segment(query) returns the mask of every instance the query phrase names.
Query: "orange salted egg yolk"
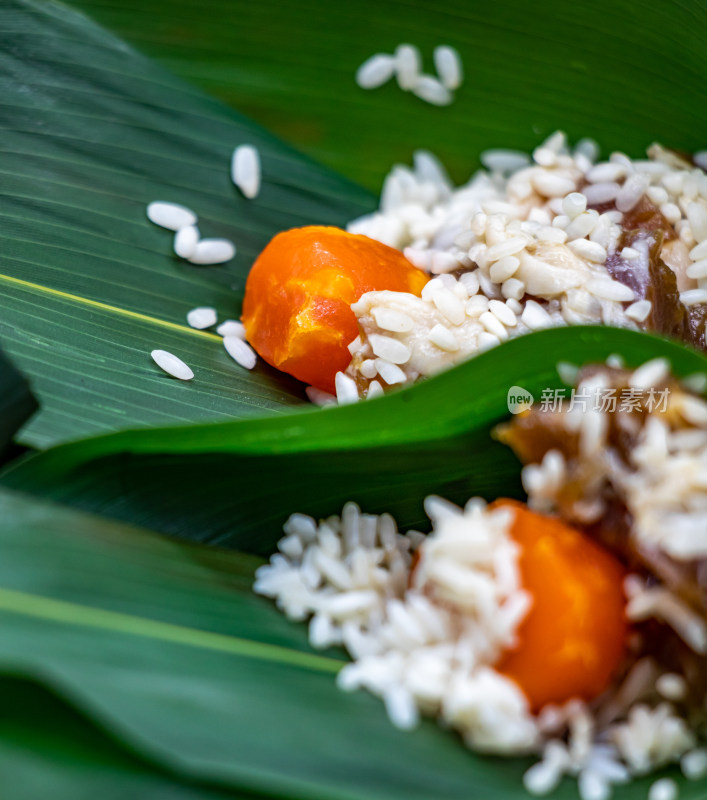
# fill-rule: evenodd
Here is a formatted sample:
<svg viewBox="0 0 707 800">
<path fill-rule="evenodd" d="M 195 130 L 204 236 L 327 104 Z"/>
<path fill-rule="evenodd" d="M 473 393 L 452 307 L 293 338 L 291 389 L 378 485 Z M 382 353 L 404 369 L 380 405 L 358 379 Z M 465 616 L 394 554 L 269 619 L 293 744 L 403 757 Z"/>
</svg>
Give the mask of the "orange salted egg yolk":
<svg viewBox="0 0 707 800">
<path fill-rule="evenodd" d="M 493 507 L 510 506 L 516 514 L 509 534 L 520 547 L 519 565 L 522 587 L 532 596 L 532 606 L 518 628 L 518 645 L 503 656 L 495 669 L 513 680 L 524 692 L 534 713 L 548 703 L 561 704 L 574 697 L 589 701 L 601 694 L 609 685 L 624 657 L 628 630 L 623 589 L 624 569 L 617 559 L 585 535 L 557 519 L 533 512 L 522 503 L 501 499 Z"/>
<path fill-rule="evenodd" d="M 248 341 L 263 359 L 273 366 L 307 383 L 334 394 L 334 379 L 337 372 L 345 370 L 351 357 L 347 347 L 358 335 L 357 320 L 350 306 L 366 292 L 380 290 L 409 292 L 419 296 L 429 277 L 409 262 L 400 251 L 362 235 L 352 234 L 336 227 L 310 226 L 278 233 L 257 258 L 247 278 L 242 317 Z"/>
</svg>

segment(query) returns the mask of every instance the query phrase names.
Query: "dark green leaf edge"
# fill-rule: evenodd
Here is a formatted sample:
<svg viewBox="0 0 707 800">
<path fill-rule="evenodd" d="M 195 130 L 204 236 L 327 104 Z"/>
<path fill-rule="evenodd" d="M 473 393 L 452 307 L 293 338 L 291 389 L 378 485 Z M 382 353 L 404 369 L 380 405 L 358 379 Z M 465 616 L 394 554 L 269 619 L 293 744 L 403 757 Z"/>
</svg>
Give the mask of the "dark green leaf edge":
<svg viewBox="0 0 707 800">
<path fill-rule="evenodd" d="M 0 474 L 0 484 L 181 538 L 227 546 L 258 555 L 269 555 L 286 518 L 295 510 L 322 517 L 338 512 L 346 500 L 356 500 L 365 512 L 392 512 L 401 527 L 427 529 L 429 523 L 423 509 L 423 497 L 434 492 L 460 503 L 477 494 L 491 500 L 500 496 L 522 497 L 520 466 L 510 450 L 491 438 L 492 427 L 508 417 L 507 390 L 519 384 L 539 399 L 542 389 L 562 387 L 557 371 L 558 361 L 599 362 L 619 352 L 632 367 L 660 355 L 669 358 L 678 377 L 707 371 L 706 356 L 658 337 L 620 329 L 590 327 L 554 329 L 518 338 L 430 380 L 380 399 L 351 406 L 295 412 L 282 416 L 220 424 L 134 431 L 63 445 L 19 462 Z"/>
<path fill-rule="evenodd" d="M 38 408 L 38 404 L 31 390 L 28 382 L 5 356 L 0 351 L 0 454 L 11 442 L 15 433 Z"/>
<path fill-rule="evenodd" d="M 602 326 L 581 326 L 540 331 L 509 341 L 435 377 L 373 401 L 326 409 L 295 409 L 283 415 L 227 422 L 206 423 L 123 431 L 67 443 L 31 457 L 1 475 L 11 485 L 17 475 L 67 470 L 88 460 L 122 452 L 137 454 L 176 454 L 226 452 L 233 454 L 283 455 L 293 453 L 328 452 L 428 442 L 474 429 L 503 418 L 508 390 L 518 383 L 533 393 L 558 385 L 557 363 L 565 360 L 578 365 L 603 362 L 611 354 L 620 354 L 629 366 L 637 366 L 654 357 L 666 357 L 678 377 L 707 372 L 707 356 L 675 342 L 652 334 Z"/>
</svg>

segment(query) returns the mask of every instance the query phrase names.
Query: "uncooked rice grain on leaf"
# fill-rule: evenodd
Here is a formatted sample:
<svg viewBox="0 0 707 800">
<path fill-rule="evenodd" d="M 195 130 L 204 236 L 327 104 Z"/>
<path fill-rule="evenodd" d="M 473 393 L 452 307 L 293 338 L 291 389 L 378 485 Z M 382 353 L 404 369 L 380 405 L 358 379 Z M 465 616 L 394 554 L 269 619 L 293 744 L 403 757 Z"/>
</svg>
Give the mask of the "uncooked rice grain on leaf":
<svg viewBox="0 0 707 800">
<path fill-rule="evenodd" d="M 184 381 L 193 379 L 194 375 L 193 371 L 183 361 L 173 354 L 167 351 L 157 349 L 151 352 L 151 356 L 155 363 L 165 372 L 169 375 Z"/>
</svg>

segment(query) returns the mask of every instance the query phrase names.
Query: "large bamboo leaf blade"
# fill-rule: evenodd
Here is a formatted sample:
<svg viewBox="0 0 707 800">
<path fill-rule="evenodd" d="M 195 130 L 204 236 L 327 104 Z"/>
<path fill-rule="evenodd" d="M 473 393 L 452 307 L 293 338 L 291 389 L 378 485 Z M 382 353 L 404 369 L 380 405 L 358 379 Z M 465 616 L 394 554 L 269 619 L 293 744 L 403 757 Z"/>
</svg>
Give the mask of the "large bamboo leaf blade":
<svg viewBox="0 0 707 800">
<path fill-rule="evenodd" d="M 707 53 L 704 48 L 707 8 L 704 2 L 681 3 L 674 0 L 638 6 L 629 0 L 605 0 L 569 5 L 558 0 L 535 3 L 513 0 L 485 3 L 462 0 L 398 0 L 386 3 L 369 0 L 341 3 L 313 0 L 295 3 L 272 0 L 254 4 L 239 0 L 146 0 L 140 4 L 98 0 L 77 0 L 77 4 L 152 56 L 305 149 L 316 158 L 376 189 L 391 162 L 409 159 L 412 149 L 426 146 L 441 155 L 459 181 L 467 177 L 483 148 L 503 146 L 532 149 L 541 137 L 560 127 L 573 137 L 594 136 L 608 152 L 619 148 L 639 157 L 652 140 L 688 150 L 704 149 L 707 118 L 700 88 L 707 73 Z M 437 109 L 398 89 L 394 81 L 375 91 L 362 91 L 354 82 L 355 69 L 373 52 L 391 52 L 404 40 L 420 46 L 426 71 L 433 72 L 432 50 L 442 42 L 456 46 L 463 57 L 466 78 L 451 107 Z"/>
<path fill-rule="evenodd" d="M 3 632 L 0 661 L 30 673 L 34 670 L 101 724 L 176 769 L 207 774 L 226 783 L 256 782 L 261 789 L 273 781 L 285 797 L 379 797 L 385 785 L 423 798 L 426 794 L 412 788 L 414 768 L 403 771 L 402 755 L 391 751 L 414 741 L 389 728 L 376 704 L 364 695 L 348 697 L 335 691 L 332 678 L 339 662 L 263 643 L 276 612 L 269 604 L 250 595 L 247 585 L 231 579 L 245 571 L 236 557 L 204 553 L 208 567 L 200 564 L 200 553 L 138 532 L 23 501 L 3 492 L 0 528 L 0 615 Z M 469 778 L 467 756 L 452 740 L 449 755 L 440 757 L 440 788 L 453 787 L 452 796 L 461 796 L 463 774 L 442 775 L 443 767 L 461 765 Z M 429 725 L 414 751 L 431 765 L 438 733 Z M 316 778 L 322 757 L 331 759 L 327 776 Z M 386 772 L 387 750 L 401 771 Z M 39 559 L 34 551 L 41 541 L 50 546 Z M 313 714 L 302 727 L 302 707 Z M 294 638 L 301 638 L 302 626 L 291 626 Z M 369 737 L 381 748 L 376 759 Z M 85 577 L 77 584 L 72 579 L 79 570 Z M 360 774 L 360 763 L 368 764 L 367 774 Z M 355 736 L 363 724 L 366 736 Z M 358 772 L 355 786 L 346 784 Z M 244 602 L 249 613 L 238 612 Z M 181 594 L 177 607 L 170 601 Z M 270 752 L 272 763 L 262 760 Z"/>
<path fill-rule="evenodd" d="M 0 671 L 39 680 L 130 749 L 187 780 L 305 800 L 367 800 L 371 798 L 455 798 L 482 797 L 486 800 L 513 800 L 524 795 L 519 781 L 527 761 L 482 758 L 466 752 L 454 735 L 425 722 L 414 734 L 397 732 L 386 719 L 381 704 L 363 693 L 344 695 L 335 689 L 334 674 L 341 661 L 268 642 L 269 621 L 277 613 L 267 602 L 251 597 L 246 586 L 229 580 L 234 572 L 246 574 L 237 554 L 208 554 L 202 564 L 198 550 L 157 539 L 143 532 L 25 500 L 2 491 L 0 526 Z M 617 800 L 633 800 L 646 796 L 645 779 L 617 794 Z M 77 586 L 62 576 L 67 563 L 91 576 Z M 685 784 L 681 797 L 696 800 L 702 796 L 700 786 Z M 556 796 L 560 800 L 577 797 L 574 789 L 567 783 Z M 169 607 L 164 600 L 179 593 L 184 597 L 180 608 Z M 199 611 L 188 609 L 195 586 Z M 300 638 L 305 626 L 292 624 L 293 638 Z M 241 604 L 250 605 L 245 627 Z"/>
<path fill-rule="evenodd" d="M 228 360 L 217 337 L 187 328 L 184 314 L 195 305 L 214 305 L 223 319 L 238 314 L 245 276 L 254 256 L 277 230 L 310 222 L 341 224 L 370 205 L 371 197 L 349 182 L 308 161 L 252 123 L 171 76 L 80 15 L 60 5 L 29 0 L 11 0 L 0 7 L 0 176 L 4 188 L 0 200 L 0 340 L 21 370 L 31 377 L 43 410 L 24 430 L 21 441 L 36 446 L 107 430 L 153 424 L 244 416 L 301 403 L 301 390 L 292 382 L 276 380 L 264 367 L 251 375 Z M 235 261 L 224 267 L 195 267 L 171 255 L 171 234 L 147 222 L 144 206 L 155 198 L 185 203 L 199 213 L 202 235 L 230 237 L 239 247 Z M 257 201 L 246 201 L 230 182 L 230 153 L 242 142 L 257 144 L 263 159 L 264 185 Z M 154 348 L 171 349 L 189 361 L 197 374 L 193 386 L 177 386 L 148 361 Z"/>
<path fill-rule="evenodd" d="M 229 419 L 271 411 L 280 412 L 301 401 L 303 393 L 294 380 L 284 379 L 261 362 L 252 373 L 237 366 L 225 351 L 220 336 L 155 319 L 137 317 L 71 297 L 59 296 L 31 286 L 12 284 L 3 293 L 3 323 L 0 328 L 3 344 L 33 379 L 46 408 L 24 431 L 21 438 L 36 446 L 51 445 L 58 430 L 60 438 L 73 439 L 118 428 L 133 428 L 139 424 L 166 424 L 203 419 Z M 174 352 L 194 368 L 195 380 L 184 383 L 163 373 L 150 358 L 152 348 Z"/>
<path fill-rule="evenodd" d="M 203 551 L 108 522 L 1 491 L 0 496 L 0 672 L 41 682 L 124 745 L 185 779 L 301 800 L 450 799 L 516 800 L 524 794 L 519 781 L 527 761 L 482 758 L 466 751 L 452 733 L 440 730 L 430 721 L 411 734 L 397 731 L 388 723 L 381 704 L 364 693 L 344 694 L 335 689 L 334 674 L 341 663 L 339 656 L 314 654 L 270 635 L 277 613 L 271 604 L 250 594 L 245 581 L 254 563 L 238 555 Z M 617 800 L 636 800 L 646 795 L 645 779 L 617 794 Z M 683 800 L 699 800 L 701 787 L 683 782 Z M 555 796 L 560 800 L 577 797 L 569 782 Z M 302 641 L 304 625 L 292 625 L 291 639 Z M 170 599 L 182 595 L 178 606 Z"/>
<path fill-rule="evenodd" d="M 37 404 L 24 377 L 19 373 L 5 356 L 0 351 L 0 456 L 12 439 L 17 430 L 37 408 Z"/>
<path fill-rule="evenodd" d="M 426 382 L 373 402 L 239 422 L 126 432 L 65 445 L 31 457 L 4 472 L 1 479 L 6 485 L 182 537 L 226 545 L 261 554 L 269 553 L 287 516 L 296 510 L 323 517 L 336 512 L 346 500 L 354 499 L 369 512 L 392 511 L 403 527 L 426 525 L 421 501 L 433 492 L 463 503 L 475 493 L 490 498 L 520 494 L 519 465 L 508 449 L 491 439 L 492 427 L 508 417 L 507 393 L 514 386 L 522 386 L 539 399 L 544 388 L 561 388 L 556 365 L 569 357 L 577 364 L 601 361 L 618 352 L 634 367 L 658 355 L 668 358 L 678 376 L 707 371 L 707 358 L 702 354 L 656 336 L 597 326 L 550 330 L 521 337 Z"/>
<path fill-rule="evenodd" d="M 205 787 L 168 773 L 125 749 L 72 708 L 41 685 L 18 677 L 1 677 L 0 684 L 2 707 L 0 714 L 0 769 L 4 787 L 12 787 L 10 800 L 36 800 L 50 797 L 54 800 L 76 800 L 98 796 L 105 798 L 139 798 L 143 800 L 252 800 L 241 791 L 236 793 Z"/>
</svg>

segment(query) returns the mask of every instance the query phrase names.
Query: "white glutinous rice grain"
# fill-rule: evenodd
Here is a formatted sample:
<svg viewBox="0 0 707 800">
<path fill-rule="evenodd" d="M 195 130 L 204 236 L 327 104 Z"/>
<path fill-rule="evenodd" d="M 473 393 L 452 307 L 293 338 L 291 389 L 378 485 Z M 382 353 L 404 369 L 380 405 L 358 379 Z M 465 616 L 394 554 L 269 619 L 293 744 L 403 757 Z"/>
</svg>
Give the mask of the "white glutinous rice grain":
<svg viewBox="0 0 707 800">
<path fill-rule="evenodd" d="M 706 303 L 707 303 L 707 289 L 692 289 L 680 293 L 680 299 L 684 306 L 689 306 Z"/>
<path fill-rule="evenodd" d="M 649 789 L 648 800 L 677 800 L 679 796 L 679 791 L 678 786 L 674 780 L 670 778 L 663 778 L 654 782 Z"/>
<path fill-rule="evenodd" d="M 613 201 L 618 195 L 620 188 L 619 184 L 615 182 L 603 182 L 605 183 L 592 184 L 585 186 L 582 191 L 589 205 L 599 205 Z"/>
<path fill-rule="evenodd" d="M 233 182 L 247 199 L 254 199 L 259 194 L 261 179 L 261 169 L 259 151 L 252 145 L 244 144 L 235 148 L 232 156 L 231 173 Z"/>
<path fill-rule="evenodd" d="M 587 198 L 582 193 L 572 192 L 565 197 L 562 202 L 562 207 L 565 214 L 571 219 L 586 211 L 587 203 Z"/>
<path fill-rule="evenodd" d="M 670 367 L 670 362 L 665 358 L 659 357 L 646 362 L 635 370 L 632 374 L 630 380 L 630 384 L 631 388 L 639 390 L 646 390 L 666 379 L 669 373 Z"/>
<path fill-rule="evenodd" d="M 394 338 L 378 334 L 369 334 L 369 342 L 374 354 L 379 357 L 387 360 L 394 364 L 404 364 L 410 359 L 411 353 L 410 349 L 402 342 Z"/>
<path fill-rule="evenodd" d="M 433 105 L 442 106 L 449 105 L 452 101 L 453 97 L 451 93 L 438 79 L 428 75 L 422 75 L 414 86 L 411 91 L 419 98 Z"/>
<path fill-rule="evenodd" d="M 389 717 L 393 725 L 402 730 L 411 730 L 419 723 L 419 713 L 411 694 L 403 686 L 394 686 L 382 696 Z"/>
<path fill-rule="evenodd" d="M 644 322 L 650 314 L 652 309 L 652 301 L 645 299 L 635 302 L 625 309 L 626 316 L 638 322 Z"/>
<path fill-rule="evenodd" d="M 372 314 L 378 327 L 384 330 L 400 333 L 406 333 L 413 330 L 415 323 L 412 317 L 405 313 L 392 309 L 383 307 L 373 309 Z"/>
<path fill-rule="evenodd" d="M 451 330 L 442 324 L 435 324 L 429 333 L 428 336 L 430 342 L 442 350 L 448 352 L 456 352 L 459 348 L 459 342 Z"/>
<path fill-rule="evenodd" d="M 587 260 L 595 263 L 602 264 L 606 261 L 607 255 L 607 250 L 601 245 L 595 242 L 584 239 L 576 239 L 568 243 L 568 247 L 577 255 Z M 632 290 L 630 299 L 633 300 L 634 296 Z"/>
<path fill-rule="evenodd" d="M 217 314 L 214 308 L 208 307 L 197 307 L 187 312 L 187 321 L 190 327 L 197 329 L 203 329 L 208 328 L 216 324 L 217 320 Z"/>
<path fill-rule="evenodd" d="M 441 82 L 448 90 L 456 90 L 461 85 L 463 77 L 463 69 L 460 55 L 456 49 L 447 45 L 441 45 L 435 48 L 433 55 L 436 71 Z"/>
<path fill-rule="evenodd" d="M 346 375 L 342 372 L 337 372 L 335 376 L 335 384 L 337 401 L 340 405 L 358 402 L 359 398 L 358 390 L 354 380 Z"/>
<path fill-rule="evenodd" d="M 357 70 L 355 80 L 359 87 L 365 89 L 371 89 L 376 88 L 382 85 L 392 78 L 395 73 L 397 61 L 395 57 L 388 54 L 378 53 L 365 60 Z"/>
<path fill-rule="evenodd" d="M 683 755 L 680 762 L 681 769 L 686 778 L 690 780 L 698 780 L 707 776 L 707 748 L 697 748 Z"/>
<path fill-rule="evenodd" d="M 305 390 L 307 396 L 312 403 L 321 407 L 335 406 L 337 404 L 337 400 L 335 396 L 325 391 L 313 386 L 307 386 Z"/>
<path fill-rule="evenodd" d="M 414 171 L 417 178 L 434 183 L 436 186 L 452 188 L 451 181 L 442 163 L 436 155 L 429 150 L 421 149 L 413 151 L 413 159 Z"/>
<path fill-rule="evenodd" d="M 411 44 L 403 43 L 396 48 L 394 57 L 395 61 L 395 71 L 398 84 L 400 88 L 407 91 L 415 88 L 419 82 L 421 69 L 421 57 L 418 48 Z"/>
<path fill-rule="evenodd" d="M 617 281 L 606 278 L 593 278 L 587 282 L 586 287 L 591 293 L 600 298 L 617 302 L 633 302 L 635 299 L 634 291 L 628 286 Z M 586 244 L 594 244 L 589 242 Z"/>
<path fill-rule="evenodd" d="M 637 173 L 630 176 L 625 182 L 619 191 L 616 198 L 616 208 L 623 213 L 632 210 L 639 202 L 650 184 L 650 179 L 645 174 Z"/>
<path fill-rule="evenodd" d="M 687 693 L 687 685 L 684 678 L 681 675 L 672 673 L 665 673 L 656 679 L 656 689 L 661 696 L 668 700 L 678 701 L 683 699 Z"/>
<path fill-rule="evenodd" d="M 185 227 L 195 225 L 197 221 L 197 216 L 188 208 L 178 204 L 160 201 L 153 201 L 147 207 L 147 216 L 150 221 L 159 226 L 173 231 L 177 231 Z"/>
<path fill-rule="evenodd" d="M 225 336 L 223 339 L 224 346 L 229 355 L 240 365 L 247 369 L 251 369 L 255 366 L 257 357 L 255 352 L 244 340 L 237 336 Z"/>
<path fill-rule="evenodd" d="M 369 385 L 367 390 L 366 399 L 372 399 L 376 397 L 383 396 L 384 392 L 383 388 L 379 381 L 373 380 Z"/>
<path fill-rule="evenodd" d="M 388 385 L 403 384 L 407 379 L 405 372 L 398 366 L 382 358 L 375 358 L 375 364 L 378 374 Z"/>
<path fill-rule="evenodd" d="M 194 375 L 193 371 L 179 358 L 170 352 L 158 349 L 151 352 L 151 356 L 155 363 L 166 373 L 180 380 L 189 380 L 193 379 Z"/>
<path fill-rule="evenodd" d="M 216 333 L 222 337 L 231 336 L 236 336 L 245 340 L 246 336 L 244 325 L 238 321 L 229 319 L 220 324 L 216 329 Z"/>
<path fill-rule="evenodd" d="M 173 249 L 177 256 L 184 259 L 188 259 L 193 256 L 200 237 L 199 229 L 194 225 L 189 225 L 178 230 L 175 234 L 173 244 Z"/>
<path fill-rule="evenodd" d="M 707 258 L 701 258 L 690 265 L 686 271 L 687 276 L 698 280 L 707 277 Z"/>
<path fill-rule="evenodd" d="M 215 239 L 204 239 L 198 242 L 193 254 L 188 260 L 192 263 L 198 265 L 214 265 L 224 263 L 230 260 L 235 256 L 236 248 L 230 240 L 213 238 Z"/>
</svg>

